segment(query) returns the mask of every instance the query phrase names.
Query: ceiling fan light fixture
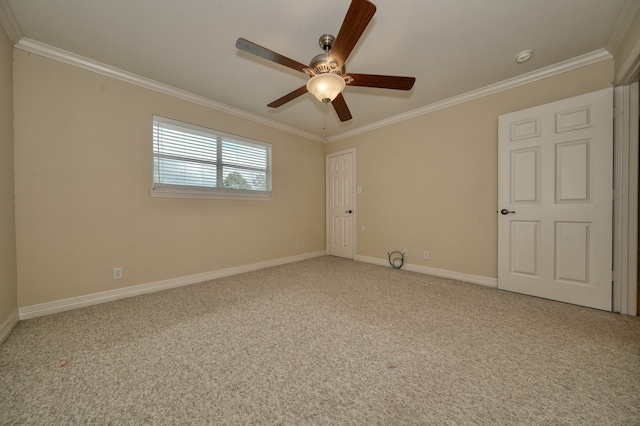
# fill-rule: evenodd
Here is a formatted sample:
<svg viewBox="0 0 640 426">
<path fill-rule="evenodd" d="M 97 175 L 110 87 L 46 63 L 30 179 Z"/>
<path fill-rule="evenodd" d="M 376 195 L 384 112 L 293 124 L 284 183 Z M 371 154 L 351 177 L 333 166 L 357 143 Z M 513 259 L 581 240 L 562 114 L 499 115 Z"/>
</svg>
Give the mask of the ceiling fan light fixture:
<svg viewBox="0 0 640 426">
<path fill-rule="evenodd" d="M 319 101 L 327 103 L 333 101 L 345 88 L 346 84 L 343 78 L 337 74 L 329 73 L 323 73 L 314 76 L 309 79 L 306 85 L 307 90 L 315 96 Z"/>
</svg>

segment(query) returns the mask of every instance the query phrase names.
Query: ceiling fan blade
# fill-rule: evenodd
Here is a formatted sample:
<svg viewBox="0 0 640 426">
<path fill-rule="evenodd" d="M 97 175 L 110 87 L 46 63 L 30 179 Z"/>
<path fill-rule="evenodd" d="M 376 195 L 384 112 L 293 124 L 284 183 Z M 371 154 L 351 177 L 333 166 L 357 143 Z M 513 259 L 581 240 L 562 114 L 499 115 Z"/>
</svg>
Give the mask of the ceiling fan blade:
<svg viewBox="0 0 640 426">
<path fill-rule="evenodd" d="M 341 122 L 344 122 L 352 119 L 352 116 L 341 92 L 332 102 L 332 104 Z"/>
<path fill-rule="evenodd" d="M 277 108 L 294 99 L 308 92 L 306 85 L 305 85 L 278 99 L 268 104 L 268 107 Z"/>
<path fill-rule="evenodd" d="M 359 86 L 390 89 L 403 90 L 410 90 L 413 86 L 416 79 L 413 77 L 389 76 L 385 75 L 361 74 L 352 74 L 350 73 L 346 75 L 347 84 L 351 86 Z M 350 82 L 350 76 L 353 80 Z"/>
<path fill-rule="evenodd" d="M 331 56 L 339 59 L 343 65 L 353 49 L 372 18 L 376 11 L 376 6 L 367 0 L 353 0 L 348 10 L 344 20 L 330 52 Z"/>
<path fill-rule="evenodd" d="M 291 59 L 265 48 L 243 38 L 239 38 L 236 43 L 236 47 L 239 49 L 268 60 L 304 73 L 304 69 L 308 68 L 308 66 Z"/>
</svg>

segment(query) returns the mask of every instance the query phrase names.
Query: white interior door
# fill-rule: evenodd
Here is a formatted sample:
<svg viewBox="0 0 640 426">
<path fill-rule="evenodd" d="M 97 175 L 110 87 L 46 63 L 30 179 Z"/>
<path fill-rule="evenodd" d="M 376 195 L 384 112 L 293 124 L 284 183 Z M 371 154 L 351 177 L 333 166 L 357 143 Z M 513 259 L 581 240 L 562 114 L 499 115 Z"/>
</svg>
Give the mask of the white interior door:
<svg viewBox="0 0 640 426">
<path fill-rule="evenodd" d="M 500 116 L 499 123 L 498 287 L 502 289 L 610 311 L 612 307 L 612 201 L 613 151 L 613 89 L 605 89 L 600 91 Z"/>
<path fill-rule="evenodd" d="M 353 259 L 355 254 L 354 245 L 354 181 L 355 177 L 354 166 L 354 153 L 350 151 L 327 156 L 327 242 L 329 255 Z"/>
</svg>

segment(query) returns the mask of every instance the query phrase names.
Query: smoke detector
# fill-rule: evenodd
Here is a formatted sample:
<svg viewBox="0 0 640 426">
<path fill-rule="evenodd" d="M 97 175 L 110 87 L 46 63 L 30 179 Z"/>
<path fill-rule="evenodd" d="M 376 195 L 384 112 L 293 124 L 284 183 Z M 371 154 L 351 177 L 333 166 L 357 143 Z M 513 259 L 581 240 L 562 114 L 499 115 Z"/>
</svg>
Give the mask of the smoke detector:
<svg viewBox="0 0 640 426">
<path fill-rule="evenodd" d="M 521 64 L 525 63 L 530 60 L 532 56 L 534 51 L 532 50 L 526 50 L 521 52 L 515 56 L 515 59 L 517 63 Z"/>
</svg>

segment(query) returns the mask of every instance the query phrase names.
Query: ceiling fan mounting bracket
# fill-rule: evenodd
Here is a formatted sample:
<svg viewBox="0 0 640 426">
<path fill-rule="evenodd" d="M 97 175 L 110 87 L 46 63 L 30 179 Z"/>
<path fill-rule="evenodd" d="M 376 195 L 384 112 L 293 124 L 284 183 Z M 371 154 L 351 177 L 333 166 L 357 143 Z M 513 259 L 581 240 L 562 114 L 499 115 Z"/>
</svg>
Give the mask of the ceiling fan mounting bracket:
<svg viewBox="0 0 640 426">
<path fill-rule="evenodd" d="M 319 39 L 319 44 L 323 51 L 327 52 L 328 53 L 331 49 L 335 41 L 335 37 L 333 35 L 329 34 L 323 34 Z"/>
</svg>

